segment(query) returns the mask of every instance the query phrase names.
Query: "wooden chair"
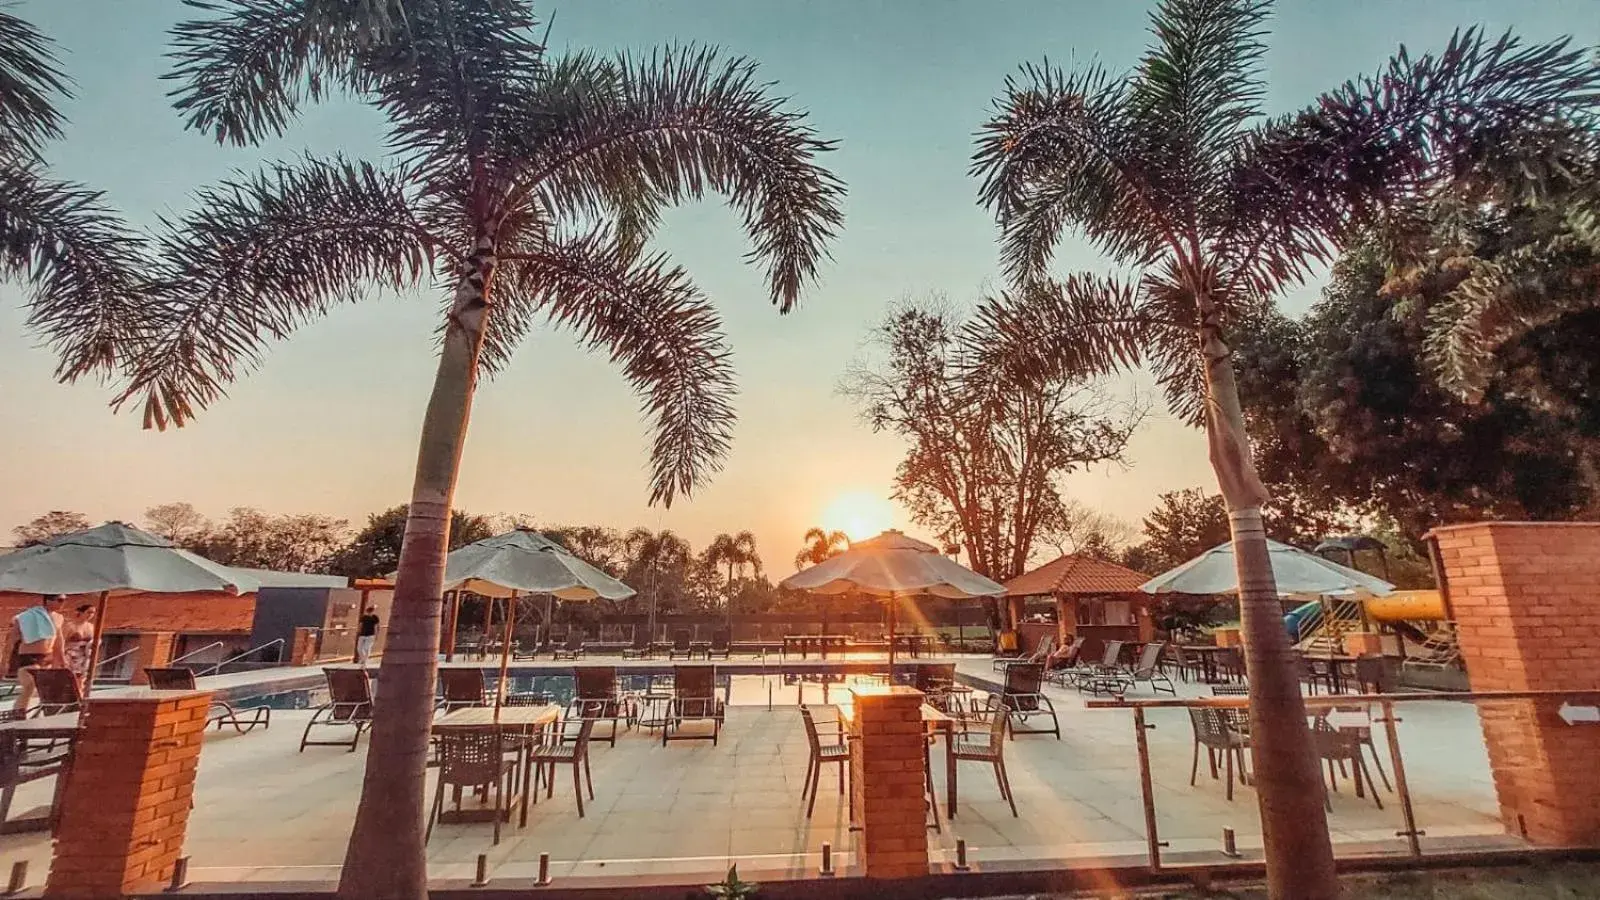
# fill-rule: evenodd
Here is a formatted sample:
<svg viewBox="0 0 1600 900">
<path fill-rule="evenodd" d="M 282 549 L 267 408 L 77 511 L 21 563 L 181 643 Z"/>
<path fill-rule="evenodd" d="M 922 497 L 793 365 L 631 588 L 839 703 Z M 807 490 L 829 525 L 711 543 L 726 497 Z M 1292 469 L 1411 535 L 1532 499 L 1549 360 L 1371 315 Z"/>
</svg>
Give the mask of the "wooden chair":
<svg viewBox="0 0 1600 900">
<path fill-rule="evenodd" d="M 31 672 L 39 704 L 34 709 L 34 716 L 46 716 L 80 711 L 82 694 L 77 678 L 71 670 L 56 668 L 34 668 Z"/>
<path fill-rule="evenodd" d="M 1053 734 L 1060 740 L 1059 722 L 1050 699 L 1043 693 L 1044 669 L 1042 663 L 1016 663 L 1005 669 L 1005 684 L 998 701 L 998 709 L 1003 709 L 1012 720 L 1010 730 L 1013 741 L 1018 734 Z M 1053 726 L 1049 729 L 1026 727 L 1029 720 L 1038 716 L 1049 716 Z M 996 704 L 996 699 L 991 695 L 990 704 Z M 990 709 L 991 717 L 998 710 Z"/>
<path fill-rule="evenodd" d="M 330 668 L 324 670 L 331 701 L 316 710 L 307 725 L 299 748 L 300 753 L 308 746 L 344 746 L 353 753 L 362 734 L 372 723 L 372 694 L 369 674 L 365 668 Z M 313 729 L 320 727 L 347 727 L 355 729 L 349 741 L 311 741 L 310 736 Z"/>
<path fill-rule="evenodd" d="M 493 844 L 499 843 L 506 796 L 511 790 L 516 767 L 515 761 L 506 758 L 500 735 L 492 730 L 465 729 L 446 729 L 436 735 L 439 757 L 436 790 L 425 833 L 425 843 L 431 840 L 432 827 L 442 812 L 446 786 L 455 789 L 458 809 L 461 788 L 492 790 L 494 799 Z"/>
<path fill-rule="evenodd" d="M 802 801 L 807 803 L 806 815 L 808 819 L 812 817 L 819 785 L 822 766 L 826 764 L 839 764 L 838 787 L 840 795 L 846 795 L 846 780 L 850 759 L 850 748 L 844 737 L 842 728 L 836 724 L 828 731 L 829 742 L 823 744 L 822 733 L 825 729 L 818 726 L 810 709 L 801 705 L 800 710 L 807 737 L 810 756 L 806 775 L 803 784 Z"/>
<path fill-rule="evenodd" d="M 206 725 L 216 724 L 219 731 L 226 726 L 232 726 L 240 733 L 246 733 L 259 725 L 265 729 L 269 727 L 271 708 L 264 706 L 252 707 L 245 710 L 246 716 L 225 700 L 213 699 L 209 707 Z M 153 691 L 194 691 L 198 689 L 193 670 L 183 667 L 146 667 L 145 671 L 148 687 Z"/>
<path fill-rule="evenodd" d="M 483 669 L 474 666 L 465 668 L 452 668 L 442 667 L 438 669 L 441 697 L 437 707 L 447 713 L 461 708 L 489 706 L 493 704 L 493 696 L 487 687 Z"/>
<path fill-rule="evenodd" d="M 1225 763 L 1226 777 L 1226 799 L 1233 800 L 1235 773 L 1234 762 L 1238 761 L 1239 780 L 1243 784 L 1249 784 L 1244 751 L 1250 748 L 1249 736 L 1233 729 L 1225 710 L 1206 707 L 1189 707 L 1194 740 L 1191 774 L 1191 787 L 1197 780 L 1199 752 L 1203 745 L 1206 749 L 1211 778 L 1218 778 L 1217 757 L 1221 753 Z"/>
<path fill-rule="evenodd" d="M 992 766 L 1002 797 L 1008 802 L 1013 816 L 1017 817 L 1018 813 L 1004 763 L 1004 749 L 1005 735 L 1012 712 L 1003 700 L 991 713 L 983 741 L 968 740 L 966 734 L 952 738 L 951 755 L 957 762 L 964 761 L 984 762 Z M 951 817 L 955 815 L 954 803 L 952 799 Z"/>
<path fill-rule="evenodd" d="M 715 747 L 720 736 L 720 728 L 725 715 L 725 703 L 716 696 L 716 668 L 710 665 L 696 666 L 674 666 L 673 697 L 669 704 L 663 731 L 663 747 L 670 740 L 710 739 Z M 708 734 L 694 733 L 686 734 L 682 731 L 683 721 L 712 721 L 712 731 Z M 677 734 L 672 733 L 676 726 Z"/>
<path fill-rule="evenodd" d="M 586 654 L 586 650 L 584 632 L 575 626 L 569 629 L 564 645 L 552 649 L 552 658 L 556 660 L 566 659 L 575 661 Z"/>
<path fill-rule="evenodd" d="M 691 634 L 688 629 L 679 629 L 673 632 L 673 641 L 668 651 L 669 661 L 680 659 L 692 659 L 693 649 Z"/>
<path fill-rule="evenodd" d="M 575 691 L 573 700 L 569 705 L 568 716 L 580 718 L 598 723 L 610 721 L 610 733 L 594 739 L 606 741 L 609 746 L 615 746 L 620 721 L 628 718 L 617 690 L 616 668 L 612 666 L 583 666 L 574 668 L 575 680 Z"/>
<path fill-rule="evenodd" d="M 595 719 L 580 719 L 576 732 L 563 735 L 561 739 L 545 743 L 532 749 L 529 753 L 536 772 L 535 782 L 530 788 L 532 801 L 537 802 L 539 780 L 544 780 L 547 800 L 553 796 L 556 766 L 566 764 L 571 764 L 577 810 L 581 819 L 584 815 L 584 783 L 586 782 L 589 799 L 594 800 L 593 784 L 588 755 Z M 573 719 L 562 725 L 566 729 Z"/>
</svg>

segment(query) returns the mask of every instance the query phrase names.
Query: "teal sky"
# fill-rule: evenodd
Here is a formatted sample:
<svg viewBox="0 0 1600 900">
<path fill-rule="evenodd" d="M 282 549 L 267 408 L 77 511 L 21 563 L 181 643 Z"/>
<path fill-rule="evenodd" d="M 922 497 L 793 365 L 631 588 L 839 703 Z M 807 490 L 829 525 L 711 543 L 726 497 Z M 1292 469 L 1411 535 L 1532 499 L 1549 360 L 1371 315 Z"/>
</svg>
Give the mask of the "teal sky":
<svg viewBox="0 0 1600 900">
<path fill-rule="evenodd" d="M 755 530 L 770 567 L 781 573 L 811 524 L 848 527 L 847 507 L 869 525 L 906 524 L 883 503 L 902 446 L 893 436 L 870 434 L 833 387 L 870 325 L 894 299 L 938 293 L 969 302 L 997 278 L 994 230 L 966 173 L 972 137 L 1009 72 L 1046 56 L 1065 65 L 1098 57 L 1115 68 L 1132 67 L 1146 42 L 1146 3 L 1118 0 L 806 0 L 570 0 L 538 5 L 541 15 L 557 11 L 552 46 L 634 50 L 674 42 L 710 43 L 749 57 L 841 148 L 826 161 L 849 185 L 845 229 L 822 276 L 796 313 L 781 318 L 767 303 L 758 272 L 741 262 L 745 247 L 733 219 L 713 203 L 671 215 L 656 242 L 684 264 L 723 312 L 741 380 L 737 441 L 724 473 L 694 498 L 667 511 L 646 507 L 645 434 L 634 399 L 617 371 L 558 332 L 534 337 L 508 371 L 479 390 L 457 503 L 477 513 L 527 513 L 542 521 L 674 528 L 700 546 L 716 531 Z M 421 411 L 431 380 L 436 296 L 378 297 L 339 310 L 272 350 L 264 365 L 189 428 L 169 433 L 143 432 L 136 416 L 111 414 L 103 387 L 52 383 L 53 360 L 23 333 L 19 291 L 0 286 L 0 423 L 0 544 L 12 526 L 52 508 L 136 521 L 151 504 L 185 499 L 212 516 L 241 505 L 282 513 L 323 512 L 361 522 L 367 513 L 407 499 Z M 381 122 L 361 105 L 345 101 L 310 110 L 285 138 L 257 150 L 226 149 L 183 129 L 163 94 L 165 31 L 184 11 L 178 0 L 24 0 L 16 10 L 58 41 L 78 96 L 63 105 L 72 125 L 48 155 L 58 174 L 97 186 L 140 227 L 185 210 L 193 190 L 237 170 L 307 151 L 381 156 Z M 1458 24 L 1514 29 L 1536 42 L 1572 33 L 1580 44 L 1600 45 L 1600 0 L 1283 0 L 1271 25 L 1268 108 L 1275 113 L 1304 106 L 1318 93 L 1381 65 L 1401 42 L 1418 51 L 1441 47 Z M 1126 464 L 1076 475 L 1068 483 L 1081 502 L 1136 522 L 1163 491 L 1213 483 L 1200 437 L 1157 411 L 1135 441 Z M 1069 240 L 1057 259 L 1063 270 L 1099 264 L 1083 245 Z M 1316 294 L 1315 284 L 1285 299 L 1297 311 Z M 1147 390 L 1148 380 L 1134 376 L 1117 388 Z"/>
</svg>

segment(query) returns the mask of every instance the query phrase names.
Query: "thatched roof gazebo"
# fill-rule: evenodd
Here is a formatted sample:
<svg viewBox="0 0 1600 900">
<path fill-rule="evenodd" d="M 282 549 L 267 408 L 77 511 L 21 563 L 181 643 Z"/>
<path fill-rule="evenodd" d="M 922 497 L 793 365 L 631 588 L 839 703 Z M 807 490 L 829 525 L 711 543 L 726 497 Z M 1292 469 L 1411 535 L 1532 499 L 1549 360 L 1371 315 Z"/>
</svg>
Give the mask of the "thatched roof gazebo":
<svg viewBox="0 0 1600 900">
<path fill-rule="evenodd" d="M 1111 562 L 1076 554 L 1065 554 L 1006 583 L 1009 612 L 1008 619 L 1023 649 L 1035 646 L 1040 636 L 1053 628 L 1059 645 L 1080 636 L 1085 637 L 1084 654 L 1098 653 L 1105 640 L 1150 641 L 1154 636 L 1154 625 L 1149 608 L 1152 597 L 1140 589 L 1149 576 Z M 1051 598 L 1056 603 L 1056 622 L 1052 625 L 1022 623 L 1025 600 L 1030 597 Z"/>
</svg>

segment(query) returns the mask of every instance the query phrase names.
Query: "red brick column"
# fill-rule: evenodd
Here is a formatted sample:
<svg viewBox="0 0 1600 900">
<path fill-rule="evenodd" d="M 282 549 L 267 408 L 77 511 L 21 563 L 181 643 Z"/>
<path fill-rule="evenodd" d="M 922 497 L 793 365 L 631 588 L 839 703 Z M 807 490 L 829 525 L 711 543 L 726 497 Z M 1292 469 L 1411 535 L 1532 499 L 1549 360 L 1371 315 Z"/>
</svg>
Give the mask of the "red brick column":
<svg viewBox="0 0 1600 900">
<path fill-rule="evenodd" d="M 923 693 L 907 686 L 875 686 L 851 689 L 854 695 L 852 730 L 854 737 L 851 780 L 856 820 L 861 828 L 857 841 L 858 859 L 867 878 L 901 878 L 929 874 L 926 808 L 925 803 L 925 729 L 921 717 Z"/>
<path fill-rule="evenodd" d="M 134 657 L 134 667 L 131 684 L 142 685 L 147 683 L 145 668 L 159 668 L 168 666 L 172 660 L 175 641 L 175 635 L 170 632 L 146 632 L 138 635 L 138 647 Z"/>
<path fill-rule="evenodd" d="M 134 698 L 90 699 L 66 784 L 45 896 L 64 898 L 110 898 L 164 887 L 182 850 L 211 692 L 197 691 Z"/>
<path fill-rule="evenodd" d="M 1473 690 L 1600 690 L 1600 523 L 1481 523 L 1434 530 L 1464 659 Z M 1558 716 L 1561 700 L 1480 703 L 1480 714 L 1503 819 L 1508 829 L 1542 845 L 1600 845 L 1600 779 L 1594 776 L 1600 756 L 1600 725 L 1568 725 Z"/>
</svg>

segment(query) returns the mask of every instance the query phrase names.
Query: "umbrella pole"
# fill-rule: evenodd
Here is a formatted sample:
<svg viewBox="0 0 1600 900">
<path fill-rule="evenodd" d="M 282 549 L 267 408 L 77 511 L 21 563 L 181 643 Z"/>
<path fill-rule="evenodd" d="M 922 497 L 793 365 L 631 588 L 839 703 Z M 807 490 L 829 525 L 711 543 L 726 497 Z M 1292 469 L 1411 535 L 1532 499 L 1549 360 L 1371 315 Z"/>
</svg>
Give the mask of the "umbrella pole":
<svg viewBox="0 0 1600 900">
<path fill-rule="evenodd" d="M 895 652 L 896 634 L 895 630 L 896 620 L 896 608 L 898 601 L 898 594 L 891 593 L 888 606 L 888 651 L 889 681 L 892 686 L 894 682 Z"/>
<path fill-rule="evenodd" d="M 447 605 L 447 630 L 445 646 L 445 662 L 453 662 L 456 639 L 457 624 L 459 616 L 459 606 L 460 600 L 458 591 L 451 591 L 446 594 L 445 601 Z"/>
<path fill-rule="evenodd" d="M 94 638 L 91 644 L 89 661 L 82 692 L 86 698 L 92 690 L 101 655 L 101 648 L 105 619 L 107 602 L 109 591 L 101 591 L 97 600 L 94 627 Z M 58 640 L 62 639 L 58 634 Z"/>
<path fill-rule="evenodd" d="M 508 681 L 508 670 L 511 651 L 511 641 L 515 617 L 517 592 L 513 591 L 507 602 L 507 609 L 505 619 L 504 638 L 502 642 L 502 651 L 499 672 L 499 678 L 496 685 L 494 713 L 495 723 L 499 721 L 500 710 Z"/>
</svg>

